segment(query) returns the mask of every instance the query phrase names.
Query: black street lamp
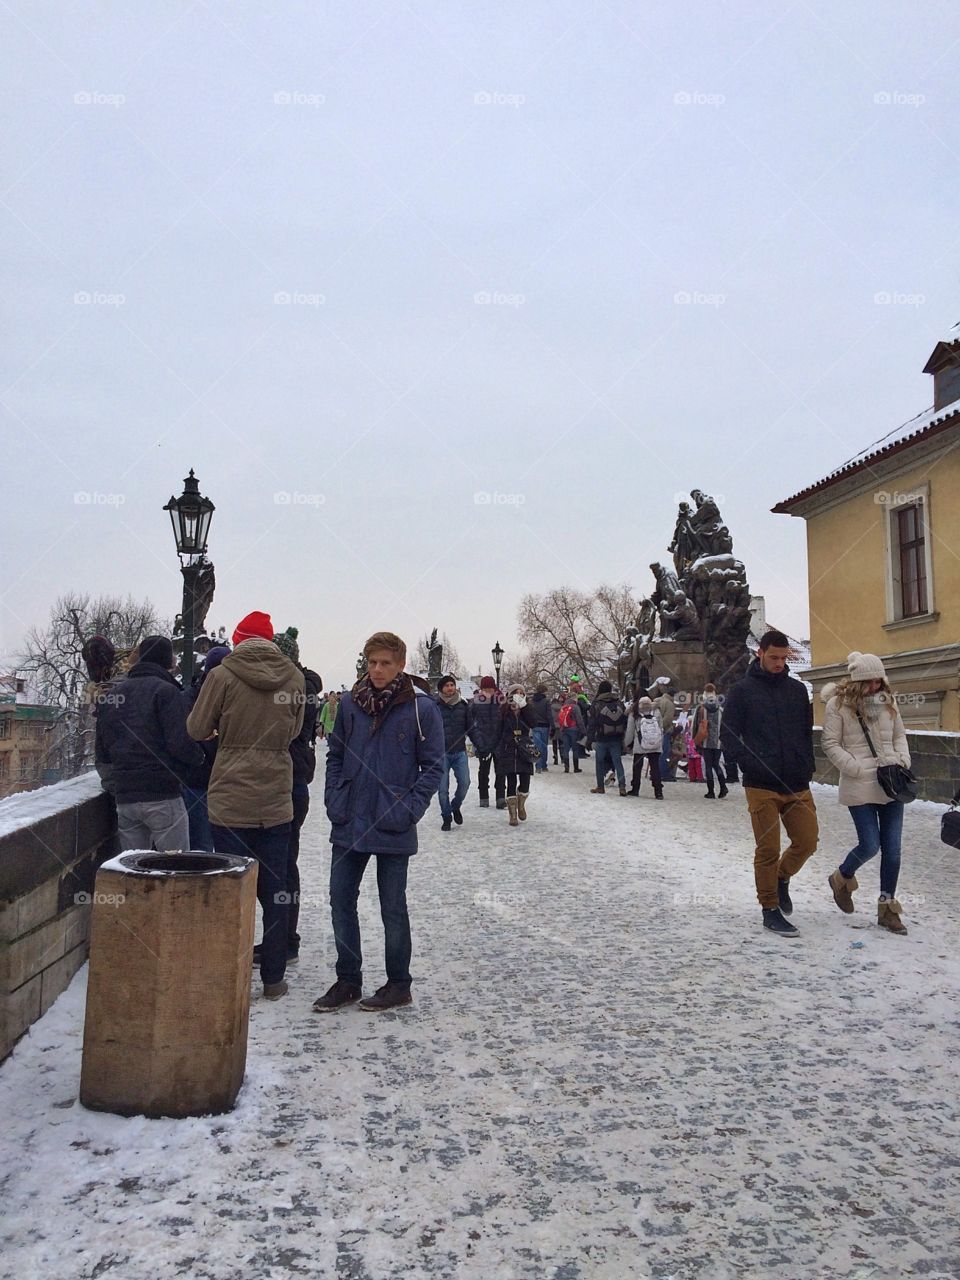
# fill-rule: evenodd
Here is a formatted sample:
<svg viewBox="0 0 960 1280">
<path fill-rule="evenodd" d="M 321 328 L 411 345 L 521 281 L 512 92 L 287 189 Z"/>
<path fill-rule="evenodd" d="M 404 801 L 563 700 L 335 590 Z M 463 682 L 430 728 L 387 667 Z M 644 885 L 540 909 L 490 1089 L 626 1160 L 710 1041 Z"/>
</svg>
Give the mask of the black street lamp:
<svg viewBox="0 0 960 1280">
<path fill-rule="evenodd" d="M 169 513 L 184 581 L 182 620 L 183 630 L 181 661 L 181 676 L 185 688 L 190 686 L 193 677 L 194 659 L 194 633 L 197 586 L 200 575 L 208 566 L 205 559 L 208 533 L 214 507 L 212 501 L 200 495 L 198 482 L 192 468 L 184 482 L 184 490 L 180 498 L 171 497 L 163 509 Z"/>
<path fill-rule="evenodd" d="M 498 641 L 491 652 L 496 675 L 497 687 L 499 691 L 500 685 L 500 673 L 504 652 Z"/>
</svg>

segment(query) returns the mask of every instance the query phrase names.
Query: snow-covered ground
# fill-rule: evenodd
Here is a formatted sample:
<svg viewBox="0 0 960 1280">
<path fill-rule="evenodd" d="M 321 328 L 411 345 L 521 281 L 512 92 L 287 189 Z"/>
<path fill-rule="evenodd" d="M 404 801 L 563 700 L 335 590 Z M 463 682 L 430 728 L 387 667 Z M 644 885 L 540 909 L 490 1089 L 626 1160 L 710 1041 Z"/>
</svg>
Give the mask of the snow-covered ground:
<svg viewBox="0 0 960 1280">
<path fill-rule="evenodd" d="M 332 944 L 324 883 L 328 851 L 318 783 L 304 841 L 303 958 L 282 1002 L 253 1001 L 247 1081 L 234 1114 L 205 1120 L 151 1121 L 88 1113 L 78 1104 L 85 970 L 1 1067 L 0 1276 L 11 1277 L 249 1280 L 295 1276 L 480 1280 L 656 1277 L 660 1280 L 820 1280 L 960 1277 L 960 1124 L 957 1111 L 959 854 L 938 843 L 939 808 L 917 803 L 907 811 L 902 891 L 908 939 L 875 928 L 876 867 L 865 869 L 854 917 L 839 914 L 824 883 L 853 830 L 832 789 L 820 789 L 822 848 L 793 884 L 798 941 L 784 943 L 761 929 L 753 891 L 749 826 L 741 792 L 709 805 L 696 784 L 669 785 L 664 803 L 587 794 L 593 778 L 553 772 L 535 780 L 527 825 L 511 831 L 502 812 L 479 810 L 471 791 L 464 828 L 441 834 L 435 806 L 421 828 L 421 853 L 411 867 L 415 1004 L 394 1014 L 313 1015 L 310 1002 L 332 979 Z M 381 982 L 382 946 L 371 871 L 361 899 L 369 990 Z"/>
</svg>

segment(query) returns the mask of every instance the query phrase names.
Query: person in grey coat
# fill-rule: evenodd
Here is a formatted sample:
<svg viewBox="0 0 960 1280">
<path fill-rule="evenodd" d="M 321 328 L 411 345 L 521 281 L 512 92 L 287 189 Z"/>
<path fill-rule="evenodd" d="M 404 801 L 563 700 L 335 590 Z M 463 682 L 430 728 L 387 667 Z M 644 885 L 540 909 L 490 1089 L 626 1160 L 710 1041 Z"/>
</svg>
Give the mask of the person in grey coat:
<svg viewBox="0 0 960 1280">
<path fill-rule="evenodd" d="M 721 730 L 722 710 L 715 686 L 710 682 L 704 686 L 703 697 L 695 711 L 691 732 L 698 750 L 703 758 L 707 787 L 704 799 L 725 798 L 728 793 L 725 774 L 721 765 Z M 714 777 L 719 782 L 719 792 L 715 792 Z"/>
</svg>

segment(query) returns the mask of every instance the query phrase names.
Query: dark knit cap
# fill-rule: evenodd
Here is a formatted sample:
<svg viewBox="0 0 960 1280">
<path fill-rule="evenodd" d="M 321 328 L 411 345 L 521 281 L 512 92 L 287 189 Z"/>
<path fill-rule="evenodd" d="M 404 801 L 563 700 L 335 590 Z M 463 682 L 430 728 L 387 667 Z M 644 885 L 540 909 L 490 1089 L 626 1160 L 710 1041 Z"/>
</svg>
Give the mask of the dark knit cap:
<svg viewBox="0 0 960 1280">
<path fill-rule="evenodd" d="M 440 677 L 438 681 L 437 688 L 440 689 L 444 687 L 447 683 L 452 683 L 456 685 L 456 678 L 451 674 L 445 674 Z"/>
<path fill-rule="evenodd" d="M 490 676 L 483 676 L 480 681 L 480 690 L 492 690 L 496 689 L 496 683 L 494 678 Z"/>
<path fill-rule="evenodd" d="M 204 674 L 208 674 L 212 670 L 216 668 L 231 651 L 229 647 L 221 645 L 211 647 L 206 656 L 204 663 Z"/>
<path fill-rule="evenodd" d="M 274 635 L 273 640 L 282 653 L 293 662 L 299 662 L 298 628 L 294 627 L 288 627 L 285 632 Z"/>
<path fill-rule="evenodd" d="M 599 695 L 612 692 L 612 683 L 608 680 L 602 680 L 598 685 L 597 691 Z"/>
<path fill-rule="evenodd" d="M 171 670 L 174 666 L 174 653 L 172 643 L 166 636 L 149 636 L 140 641 L 138 662 L 150 662 L 161 666 L 166 670 Z"/>
</svg>

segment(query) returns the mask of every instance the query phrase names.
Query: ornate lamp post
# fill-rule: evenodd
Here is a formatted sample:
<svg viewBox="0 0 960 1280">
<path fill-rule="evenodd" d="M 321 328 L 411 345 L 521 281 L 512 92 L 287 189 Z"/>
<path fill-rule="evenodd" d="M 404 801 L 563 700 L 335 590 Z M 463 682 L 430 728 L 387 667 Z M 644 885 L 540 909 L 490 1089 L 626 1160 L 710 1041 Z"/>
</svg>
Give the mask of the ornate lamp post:
<svg viewBox="0 0 960 1280">
<path fill-rule="evenodd" d="M 500 673 L 504 652 L 498 641 L 495 645 L 491 653 L 496 674 L 497 688 L 500 689 Z"/>
<path fill-rule="evenodd" d="M 181 661 L 181 674 L 184 687 L 189 687 L 193 677 L 194 659 L 194 631 L 198 580 L 205 569 L 211 569 L 205 559 L 207 540 L 214 504 L 200 494 L 198 482 L 192 468 L 184 482 L 184 491 L 179 498 L 171 497 L 163 509 L 169 513 L 184 581 L 182 620 L 183 630 Z"/>
</svg>

